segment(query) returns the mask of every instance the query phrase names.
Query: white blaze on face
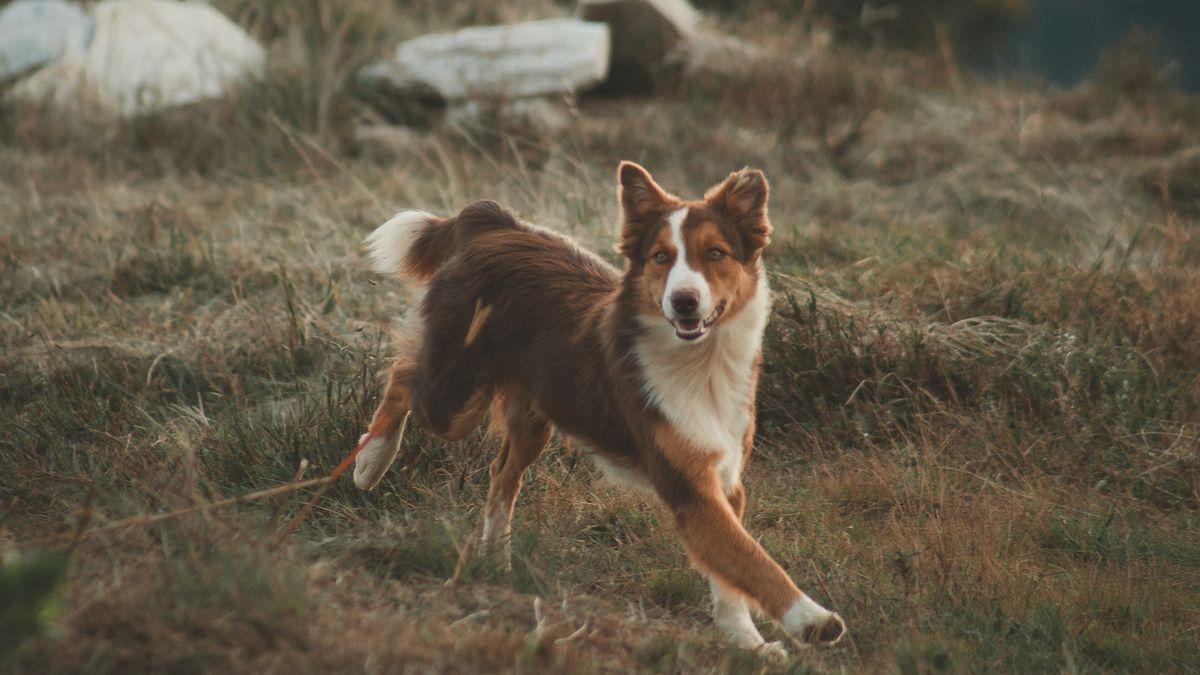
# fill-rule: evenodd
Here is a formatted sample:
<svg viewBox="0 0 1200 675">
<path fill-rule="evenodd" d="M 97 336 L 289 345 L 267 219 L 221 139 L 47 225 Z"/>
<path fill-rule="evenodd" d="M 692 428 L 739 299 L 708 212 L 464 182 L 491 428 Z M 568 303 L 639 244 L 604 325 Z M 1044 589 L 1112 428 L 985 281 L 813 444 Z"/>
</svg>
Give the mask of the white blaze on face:
<svg viewBox="0 0 1200 675">
<path fill-rule="evenodd" d="M 678 318 L 671 304 L 671 297 L 674 292 L 692 290 L 699 294 L 699 305 L 696 316 L 707 317 L 713 311 L 713 302 L 710 288 L 703 274 L 688 265 L 686 257 L 687 250 L 683 236 L 682 227 L 688 213 L 688 208 L 681 208 L 668 216 L 668 225 L 671 231 L 672 243 L 676 250 L 676 257 L 669 272 L 661 304 L 664 315 L 673 320 Z"/>
</svg>

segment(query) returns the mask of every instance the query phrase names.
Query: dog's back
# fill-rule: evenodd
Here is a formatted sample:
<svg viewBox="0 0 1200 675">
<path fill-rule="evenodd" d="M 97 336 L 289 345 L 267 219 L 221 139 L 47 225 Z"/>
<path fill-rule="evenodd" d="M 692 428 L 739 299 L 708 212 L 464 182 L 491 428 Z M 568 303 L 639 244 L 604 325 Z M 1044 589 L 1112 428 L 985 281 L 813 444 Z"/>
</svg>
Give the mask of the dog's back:
<svg viewBox="0 0 1200 675">
<path fill-rule="evenodd" d="M 368 242 L 377 268 L 425 285 L 411 339 L 416 358 L 408 367 L 410 387 L 415 393 L 412 409 L 420 423 L 441 436 L 459 437 L 477 427 L 483 412 L 497 395 L 522 399 L 540 409 L 567 432 L 579 438 L 609 441 L 619 446 L 624 439 L 607 438 L 615 433 L 611 415 L 619 414 L 605 355 L 613 351 L 599 325 L 608 320 L 620 279 L 617 269 L 557 233 L 523 223 L 493 201 L 478 201 L 446 220 L 420 212 L 402 212 L 376 231 Z M 612 408 L 597 415 L 597 408 Z"/>
</svg>

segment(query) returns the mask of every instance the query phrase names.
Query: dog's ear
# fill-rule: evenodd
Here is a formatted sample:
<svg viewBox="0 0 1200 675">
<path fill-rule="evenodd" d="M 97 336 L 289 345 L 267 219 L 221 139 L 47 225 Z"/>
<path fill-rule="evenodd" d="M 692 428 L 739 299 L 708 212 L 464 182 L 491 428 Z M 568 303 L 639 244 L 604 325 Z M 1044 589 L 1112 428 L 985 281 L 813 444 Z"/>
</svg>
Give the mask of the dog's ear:
<svg viewBox="0 0 1200 675">
<path fill-rule="evenodd" d="M 666 204 L 673 200 L 653 179 L 646 169 L 634 162 L 622 161 L 618 169 L 619 194 L 625 220 L 635 220 L 658 215 Z"/>
<path fill-rule="evenodd" d="M 636 163 L 624 161 L 618 167 L 618 189 L 623 219 L 618 250 L 628 258 L 634 258 L 641 249 L 642 239 L 649 227 L 660 220 L 667 208 L 678 200 L 665 192 L 653 179 L 647 170 Z"/>
<path fill-rule="evenodd" d="M 708 190 L 705 195 L 705 200 L 709 208 L 728 217 L 741 234 L 748 251 L 755 255 L 769 243 L 772 228 L 767 215 L 767 205 L 769 190 L 767 181 L 762 171 L 744 168 L 730 174 L 726 180 Z"/>
</svg>

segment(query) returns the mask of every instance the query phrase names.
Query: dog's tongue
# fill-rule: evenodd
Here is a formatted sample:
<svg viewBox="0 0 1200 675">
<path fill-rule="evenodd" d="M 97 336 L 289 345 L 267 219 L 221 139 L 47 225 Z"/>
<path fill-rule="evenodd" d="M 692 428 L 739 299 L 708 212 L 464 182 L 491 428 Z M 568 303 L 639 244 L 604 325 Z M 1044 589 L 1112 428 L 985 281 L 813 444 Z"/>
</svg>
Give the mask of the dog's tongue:
<svg viewBox="0 0 1200 675">
<path fill-rule="evenodd" d="M 677 336 L 686 340 L 692 340 L 697 338 L 702 334 L 701 325 L 701 321 L 697 319 L 682 319 L 675 322 Z"/>
</svg>

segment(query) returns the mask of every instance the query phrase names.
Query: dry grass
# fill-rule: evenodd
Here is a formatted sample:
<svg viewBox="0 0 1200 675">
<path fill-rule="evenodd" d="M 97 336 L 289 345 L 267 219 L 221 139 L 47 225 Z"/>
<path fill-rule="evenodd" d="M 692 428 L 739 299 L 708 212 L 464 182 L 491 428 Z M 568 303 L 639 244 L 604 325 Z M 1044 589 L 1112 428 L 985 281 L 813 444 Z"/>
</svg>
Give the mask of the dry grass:
<svg viewBox="0 0 1200 675">
<path fill-rule="evenodd" d="M 1 597 L 32 597 L 42 631 L 4 659 L 15 672 L 562 671 L 758 672 L 769 666 L 720 644 L 708 619 L 706 585 L 690 568 L 659 507 L 606 485 L 577 450 L 556 446 L 533 471 L 518 507 L 515 572 L 506 576 L 486 556 L 469 565 L 458 588 L 442 587 L 479 515 L 492 441 L 479 437 L 451 446 L 411 430 L 404 465 L 369 496 L 339 482 L 295 536 L 276 546 L 273 537 L 308 495 L 298 494 L 73 542 L 57 604 L 31 591 L 57 564 L 33 556 L 34 543 L 139 514 L 170 511 L 284 483 L 308 460 L 307 478 L 329 471 L 353 445 L 375 402 L 393 320 L 406 309 L 405 291 L 368 273 L 357 244 L 374 225 L 401 206 L 451 212 L 473 198 L 491 197 L 610 256 L 616 213 L 612 172 L 619 159 L 643 160 L 667 186 L 693 193 L 745 163 L 765 168 L 773 183 L 775 313 L 767 335 L 757 454 L 748 473 L 750 528 L 808 591 L 846 616 L 852 636 L 839 648 L 797 653 L 785 671 L 1195 671 L 1200 660 L 1200 334 L 1194 140 L 1200 127 L 1195 100 L 1118 72 L 1068 92 L 973 83 L 948 90 L 939 59 L 813 44 L 803 27 L 760 38 L 781 55 L 804 54 L 809 69 L 767 59 L 724 81 L 680 81 L 660 100 L 583 100 L 572 130 L 556 140 L 518 128 L 467 137 L 421 112 L 430 132 L 396 154 L 362 151 L 352 127 L 375 116 L 350 98 L 347 76 L 394 37 L 470 22 L 554 15 L 553 4 L 481 3 L 470 10 L 420 2 L 403 11 L 368 1 L 346 3 L 224 3 L 271 43 L 272 77 L 238 97 L 101 128 L 91 121 L 5 106 L 0 130 L 0 451 Z"/>
</svg>

